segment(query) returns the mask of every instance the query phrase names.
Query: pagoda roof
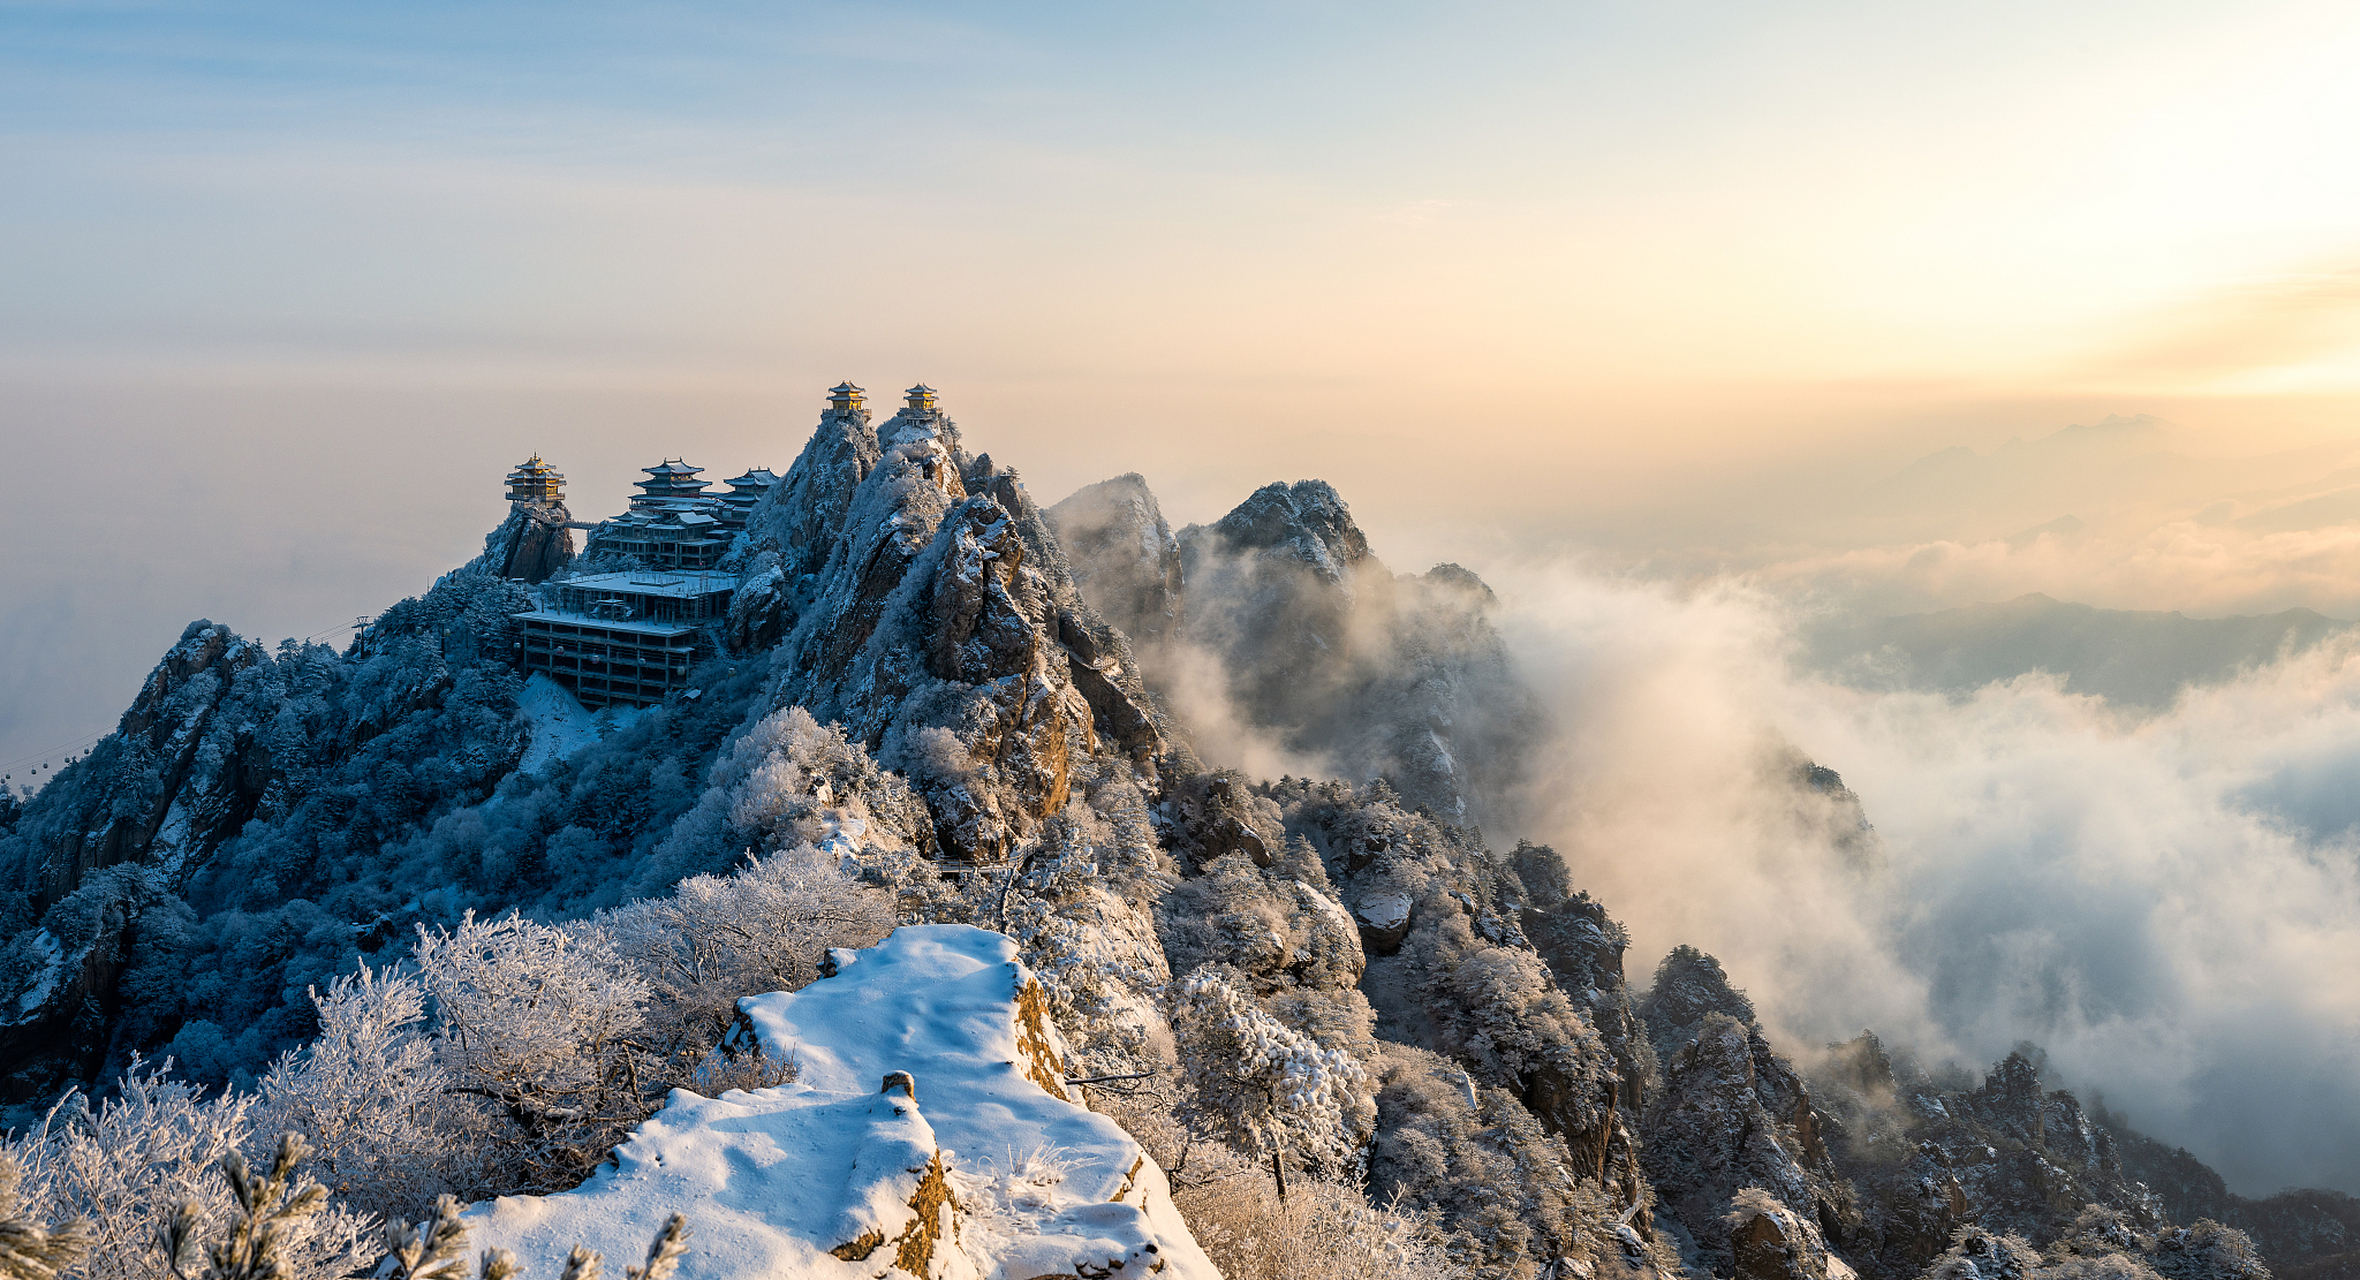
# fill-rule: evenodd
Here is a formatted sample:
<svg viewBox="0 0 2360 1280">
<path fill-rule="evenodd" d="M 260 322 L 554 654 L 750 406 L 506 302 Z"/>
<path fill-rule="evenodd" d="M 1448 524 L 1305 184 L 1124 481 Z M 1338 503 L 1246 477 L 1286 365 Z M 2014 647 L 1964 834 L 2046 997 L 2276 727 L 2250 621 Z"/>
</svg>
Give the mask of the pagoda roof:
<svg viewBox="0 0 2360 1280">
<path fill-rule="evenodd" d="M 838 384 L 829 390 L 833 393 L 841 393 L 862 394 L 864 389 L 847 381 Z"/>
<path fill-rule="evenodd" d="M 736 486 L 774 486 L 780 481 L 780 477 L 766 468 L 757 468 L 723 482 Z"/>
<path fill-rule="evenodd" d="M 701 472 L 704 468 L 686 464 L 679 459 L 667 459 L 655 467 L 641 468 L 648 474 L 658 476 L 693 476 Z"/>
</svg>

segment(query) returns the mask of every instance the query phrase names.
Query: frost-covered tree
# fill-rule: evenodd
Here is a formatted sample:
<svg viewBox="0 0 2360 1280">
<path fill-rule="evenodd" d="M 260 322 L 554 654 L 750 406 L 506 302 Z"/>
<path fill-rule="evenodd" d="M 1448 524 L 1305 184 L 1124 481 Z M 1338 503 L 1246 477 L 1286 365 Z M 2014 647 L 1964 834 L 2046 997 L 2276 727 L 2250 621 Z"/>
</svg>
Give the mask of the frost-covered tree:
<svg viewBox="0 0 2360 1280">
<path fill-rule="evenodd" d="M 700 850 L 778 852 L 804 845 L 824 845 L 840 834 L 864 846 L 932 848 L 932 827 L 924 806 L 901 777 L 882 769 L 840 726 L 820 724 L 805 708 L 791 705 L 767 716 L 721 750 L 709 774 L 707 788 L 693 809 L 679 820 L 660 848 L 660 857 L 685 858 Z"/>
<path fill-rule="evenodd" d="M 485 1099 L 504 1113 L 514 1129 L 502 1138 L 529 1185 L 556 1189 L 573 1185 L 646 1110 L 634 1069 L 651 988 L 618 953 L 608 930 L 590 924 L 558 929 L 513 915 L 487 922 L 468 914 L 455 931 L 420 930 L 414 957 L 433 1002 L 437 1059 L 452 1076 L 451 1090 Z"/>
<path fill-rule="evenodd" d="M 233 1092 L 207 1098 L 194 1086 L 170 1077 L 170 1063 L 154 1067 L 135 1059 L 114 1096 L 95 1104 L 77 1092 L 55 1106 L 40 1123 L 8 1139 L 4 1155 L 21 1169 L 21 1194 L 38 1216 L 86 1218 L 91 1228 L 92 1249 L 76 1273 L 78 1280 L 157 1280 L 156 1242 L 167 1227 L 180 1222 L 184 1236 L 225 1234 L 244 1212 L 223 1162 L 264 1156 L 252 1122 L 253 1096 Z M 340 1205 L 328 1205 L 276 1228 L 281 1280 L 327 1280 L 348 1275 L 375 1256 L 366 1246 L 375 1222 Z"/>
<path fill-rule="evenodd" d="M 1186 1077 L 1199 1106 L 1227 1138 L 1254 1154 L 1267 1156 L 1280 1197 L 1285 1199 L 1285 1162 L 1290 1151 L 1317 1167 L 1338 1167 L 1348 1158 L 1353 1142 L 1346 1126 L 1346 1100 L 1349 1088 L 1364 1072 L 1344 1051 L 1324 1049 L 1265 1012 L 1215 969 L 1201 968 L 1177 984 L 1172 1020 L 1181 1048 Z"/>
<path fill-rule="evenodd" d="M 729 1029 L 739 997 L 767 992 L 798 989 L 818 977 L 816 965 L 830 948 L 872 946 L 895 927 L 891 895 L 848 876 L 838 860 L 805 844 L 766 858 L 756 858 L 730 876 L 699 875 L 683 881 L 666 897 L 632 904 L 602 917 L 619 955 L 634 967 L 652 991 L 649 1043 L 659 1055 L 688 1067 L 704 1056 Z"/>
<path fill-rule="evenodd" d="M 302 1049 L 284 1054 L 259 1084 L 258 1128 L 299 1133 L 309 1141 L 319 1173 L 347 1202 L 388 1215 L 407 1211 L 458 1184 L 481 1177 L 481 1169 L 461 1169 L 480 1148 L 480 1134 L 464 1135 L 471 1113 L 454 1105 L 448 1091 L 453 1081 L 424 1031 L 427 984 L 416 974 L 364 965 L 355 973 L 335 980 L 326 993 L 310 992 L 320 1020 L 320 1034 Z"/>
</svg>

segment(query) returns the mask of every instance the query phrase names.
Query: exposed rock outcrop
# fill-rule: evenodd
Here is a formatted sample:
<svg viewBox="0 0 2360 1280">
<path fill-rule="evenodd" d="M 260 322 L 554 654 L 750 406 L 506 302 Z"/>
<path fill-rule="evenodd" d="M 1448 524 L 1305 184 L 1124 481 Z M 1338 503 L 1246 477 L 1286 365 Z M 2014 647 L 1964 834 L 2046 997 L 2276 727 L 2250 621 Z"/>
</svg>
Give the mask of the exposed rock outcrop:
<svg viewBox="0 0 2360 1280">
<path fill-rule="evenodd" d="M 170 947 L 187 928 L 185 897 L 205 897 L 215 852 L 257 823 L 281 819 L 333 767 L 356 756 L 397 723 L 414 725 L 420 742 L 433 739 L 416 718 L 435 719 L 449 703 L 514 707 L 515 677 L 507 668 L 509 614 L 530 604 L 520 587 L 471 567 L 447 575 L 427 596 L 390 609 L 357 638 L 350 653 L 290 641 L 275 653 L 210 621 L 192 623 L 151 674 L 114 733 L 56 776 L 0 843 L 0 868 L 12 893 L 0 921 L 9 938 L 0 968 L 14 990 L 0 989 L 0 1088 L 10 1101 L 48 1094 L 70 1080 L 89 1080 L 171 1021 L 152 1008 L 130 1009 L 117 990 L 126 972 L 144 961 L 167 967 Z M 523 754 L 525 727 L 497 720 L 477 726 L 451 781 L 482 793 Z M 143 917 L 166 906 L 171 928 L 142 931 Z M 391 788 L 398 777 L 381 771 L 377 783 Z"/>
<path fill-rule="evenodd" d="M 1963 1228 L 1949 1248 L 1923 1273 L 1925 1280 L 2077 1280 L 2081 1277 L 2102 1276 L 2131 1280 L 2164 1277 L 2174 1280 L 2268 1280 L 2270 1273 L 2243 1233 L 2210 1221 L 2157 1231 L 2142 1229 L 2111 1209 L 2092 1204 L 2080 1212 L 2063 1234 L 2042 1248 L 2020 1235 L 1978 1226 Z"/>
<path fill-rule="evenodd" d="M 1855 1273 L 1829 1246 L 1818 1225 L 1759 1188 L 1741 1188 L 1725 1218 L 1734 1262 L 1733 1274 L 1741 1280 L 1849 1280 Z"/>
<path fill-rule="evenodd" d="M 1172 1260 L 1154 1225 L 1157 1177 L 1061 1098 L 1069 1076 L 1164 1080 L 1175 1058 L 1160 999 L 1175 978 L 1209 968 L 1289 1029 L 1359 1065 L 1338 1111 L 1376 1194 L 1425 1215 L 1472 1274 L 1516 1280 L 1715 1274 L 1769 1280 L 1906 1280 L 1930 1266 L 2022 1272 L 2105 1256 L 2161 1275 L 2246 1274 L 2235 1234 L 2171 1221 L 2271 1222 L 2319 1259 L 2351 1247 L 2335 1200 L 2241 1202 L 2042 1084 L 2036 1054 L 2001 1062 L 1979 1089 L 1943 1088 L 1866 1036 L 1799 1071 L 1766 1040 L 1752 1004 L 1708 954 L 1677 949 L 1638 1003 L 1623 972 L 1629 935 L 1543 845 L 1495 854 L 1478 828 L 1516 788 L 1540 720 L 1491 622 L 1492 591 L 1457 565 L 1394 577 L 1327 484 L 1269 485 L 1216 523 L 1173 534 L 1137 475 L 1105 481 L 1043 512 L 1014 472 L 964 450 L 955 423 L 921 395 L 885 421 L 832 409 L 728 553 L 742 584 L 683 690 L 660 705 L 602 720 L 524 771 L 509 616 L 532 602 L 511 577 L 547 576 L 571 553 L 560 508 L 513 508 L 481 559 L 388 611 L 344 652 L 292 644 L 271 652 L 205 623 L 183 635 L 114 735 L 26 807 L 0 802 L 1 931 L 0 1064 L 13 1098 L 48 1096 L 138 1049 L 194 1052 L 215 1083 L 310 1034 L 298 993 L 424 923 L 513 906 L 567 920 L 755 855 L 818 845 L 838 871 L 890 891 L 904 923 L 990 925 L 1015 946 L 939 970 L 926 1007 L 946 1016 L 959 983 L 996 981 L 988 1013 L 1013 1028 L 967 1097 L 932 1067 L 839 1044 L 867 958 L 841 962 L 795 1006 L 764 1004 L 808 1071 L 800 1089 L 676 1101 L 617 1160 L 693 1199 L 714 1130 L 836 1133 L 840 1167 L 793 1174 L 821 1219 L 784 1226 L 714 1192 L 726 1230 L 826 1275 L 999 1269 L 1004 1276 L 1126 1274 Z M 1016 1099 L 1094 1144 L 1074 1201 L 1000 1239 L 960 1202 L 1005 1136 L 974 1117 Z M 1241 718 L 1348 781 L 1264 780 L 1200 763 L 1156 698 L 1157 682 L 1210 669 Z M 1790 793 L 1797 837 L 1835 845 L 1868 874 L 1881 856 L 1859 800 L 1833 771 L 1774 745 L 1756 765 Z M 610 1208 L 626 1179 L 614 1170 L 577 1195 Z M 2132 1176 L 2168 1169 L 2170 1209 Z M 648 1232 L 622 1214 L 616 1240 Z"/>
<path fill-rule="evenodd" d="M 873 465 L 857 424 L 834 417 L 758 510 L 746 537 L 774 539 L 781 562 L 769 619 L 797 619 L 782 641 L 771 705 L 801 705 L 836 721 L 918 783 L 935 816 L 942 847 L 958 859 L 1001 861 L 1084 782 L 1114 769 L 1151 782 L 1164 738 L 1125 639 L 1101 620 L 1076 591 L 1046 521 L 1013 473 L 962 454 L 954 424 L 937 410 L 905 410 L 878 427 Z M 769 624 L 749 617 L 731 628 L 757 638 Z"/>
<path fill-rule="evenodd" d="M 2168 1226 L 2161 1205 L 2147 1188 L 2124 1176 L 2113 1139 L 2088 1119 L 2072 1093 L 2043 1089 L 2035 1063 L 2019 1052 L 1996 1064 L 1980 1089 L 1946 1092 L 1913 1067 L 1898 1066 L 1871 1034 L 1833 1049 L 1814 1074 L 1813 1094 L 1836 1166 L 1855 1187 L 1860 1219 L 1846 1243 L 1849 1258 L 1867 1276 L 1907 1277 L 1929 1264 L 1969 1224 L 2045 1246 L 2069 1233 L 2086 1210 L 2095 1205 L 2138 1231 L 2155 1232 Z"/>
<path fill-rule="evenodd" d="M 1725 1014 L 1707 1011 L 1696 1025 L 1694 1038 L 1664 1062 L 1664 1083 L 1646 1111 L 1643 1163 L 1667 1214 L 1685 1229 L 1684 1251 L 1696 1265 L 1724 1276 L 1739 1268 L 1738 1248 L 1766 1245 L 1754 1236 L 1770 1230 L 1782 1250 L 1793 1251 L 1804 1274 L 1826 1266 L 1806 1256 L 1826 1248 L 1815 1233 L 1808 1241 L 1790 1226 L 1762 1227 L 1757 1219 L 1784 1220 L 1743 1193 L 1772 1197 L 1782 1209 L 1801 1215 L 1840 1245 L 1859 1216 L 1817 1132 L 1817 1118 L 1806 1090 L 1754 1030 Z"/>
<path fill-rule="evenodd" d="M 537 584 L 566 568 L 574 560 L 576 549 L 570 527 L 572 517 L 565 505 L 515 502 L 503 523 L 488 536 L 480 565 L 495 576 Z"/>
<path fill-rule="evenodd" d="M 1322 481 L 1267 485 L 1211 526 L 1192 526 L 1178 534 L 1186 603 L 1185 644 L 1212 656 L 1234 706 L 1246 721 L 1276 733 L 1294 750 L 1329 759 L 1344 777 L 1387 777 L 1412 807 L 1423 805 L 1457 823 L 1497 811 L 1522 775 L 1525 752 L 1540 725 L 1537 703 L 1510 669 L 1504 646 L 1488 620 L 1496 599 L 1475 575 L 1455 565 L 1440 565 L 1426 575 L 1396 578 L 1375 556 L 1339 494 Z"/>
<path fill-rule="evenodd" d="M 1624 971 L 1623 957 L 1630 941 L 1628 933 L 1590 894 L 1572 889 L 1566 866 L 1553 849 L 1521 841 L 1509 860 L 1526 892 L 1516 919 L 1563 989 L 1582 1006 L 1614 1057 L 1619 1076 L 1618 1104 L 1629 1115 L 1643 1114 L 1649 1087 L 1659 1074 L 1657 1056 L 1636 1014 Z"/>
<path fill-rule="evenodd" d="M 1493 858 L 1472 832 L 1402 806 L 1401 797 L 1381 781 L 1364 787 L 1290 780 L 1262 789 L 1279 806 L 1290 837 L 1319 856 L 1342 901 L 1353 903 L 1368 964 L 1359 984 L 1376 1016 L 1375 1035 L 1455 1062 L 1470 1108 L 1505 1134 L 1528 1132 L 1555 1140 L 1553 1159 L 1571 1182 L 1556 1210 L 1535 1204 L 1517 1265 L 1528 1266 L 1559 1256 L 1606 1269 L 1668 1267 L 1673 1256 L 1652 1226 L 1653 1194 L 1640 1170 L 1636 1139 L 1619 1104 L 1616 1058 L 1591 1020 L 1587 989 L 1574 993 L 1558 980 L 1516 922 L 1523 889 L 1512 870 Z M 1389 1136 L 1401 1124 L 1423 1132 L 1459 1124 L 1420 1073 L 1395 1071 L 1387 1088 L 1402 1099 L 1398 1110 L 1379 1100 L 1379 1150 L 1393 1142 L 1399 1169 L 1440 1167 L 1415 1136 Z M 1480 1238 L 1494 1230 L 1473 1206 L 1437 1191 L 1419 1192 L 1456 1229 Z M 1601 1252 L 1599 1243 L 1628 1240 Z"/>
<path fill-rule="evenodd" d="M 1186 615 L 1180 547 L 1143 477 L 1131 473 L 1081 489 L 1047 510 L 1081 590 L 1103 617 L 1130 638 L 1135 647 L 1151 649 L 1177 637 Z"/>
</svg>

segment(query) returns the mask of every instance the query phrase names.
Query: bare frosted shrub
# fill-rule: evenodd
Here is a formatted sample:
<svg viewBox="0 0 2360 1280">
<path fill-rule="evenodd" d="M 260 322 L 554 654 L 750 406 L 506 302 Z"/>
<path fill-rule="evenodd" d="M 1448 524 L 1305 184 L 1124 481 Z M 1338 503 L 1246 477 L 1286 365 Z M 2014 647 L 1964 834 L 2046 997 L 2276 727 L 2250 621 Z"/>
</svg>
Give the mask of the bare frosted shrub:
<svg viewBox="0 0 2360 1280">
<path fill-rule="evenodd" d="M 1283 1200 L 1243 1157 L 1225 1148 L 1199 1146 L 1190 1150 L 1185 1165 L 1173 1175 L 1173 1202 L 1223 1276 L 1236 1280 L 1292 1280 L 1312 1276 L 1342 1280 L 1459 1280 L 1471 1274 L 1451 1258 L 1432 1220 L 1391 1207 L 1373 1207 L 1356 1187 L 1326 1178 L 1297 1177 Z"/>
<path fill-rule="evenodd" d="M 135 1058 L 115 1097 L 95 1105 L 79 1093 L 69 1094 L 38 1125 L 8 1141 L 6 1154 L 22 1169 L 22 1194 L 38 1216 L 87 1218 L 91 1228 L 92 1249 L 77 1275 L 92 1280 L 157 1280 L 156 1242 L 167 1226 L 179 1221 L 185 1235 L 221 1235 L 245 1212 L 222 1163 L 253 1143 L 252 1096 L 232 1092 L 207 1100 L 196 1087 L 169 1077 L 170 1063 L 152 1068 Z M 374 1233 L 374 1220 L 339 1206 L 326 1206 L 283 1223 L 276 1231 L 284 1280 L 326 1280 L 347 1275 L 374 1258 L 363 1242 Z"/>
<path fill-rule="evenodd" d="M 313 1148 L 317 1171 L 340 1197 L 361 1207 L 387 1215 L 411 1211 L 453 1186 L 480 1181 L 483 1170 L 465 1167 L 480 1148 L 480 1133 L 470 1140 L 466 1128 L 483 1128 L 473 1111 L 453 1106 L 447 1091 L 452 1081 L 424 1032 L 427 988 L 419 976 L 363 964 L 357 972 L 334 980 L 326 994 L 311 990 L 320 1025 L 319 1035 L 301 1050 L 284 1053 L 259 1083 L 258 1129 L 301 1133 Z"/>
<path fill-rule="evenodd" d="M 485 923 L 469 913 L 456 931 L 421 931 L 414 955 L 433 1005 L 437 1059 L 452 1078 L 448 1090 L 485 1099 L 514 1126 L 497 1139 L 521 1182 L 502 1190 L 571 1188 L 647 1110 L 636 1073 L 638 1044 L 631 1038 L 644 1027 L 651 988 L 618 953 L 609 932 L 596 926 L 552 927 L 511 916 Z"/>
<path fill-rule="evenodd" d="M 259 1119 L 303 1135 L 317 1150 L 315 1167 L 340 1197 L 387 1216 L 416 1216 L 445 1191 L 471 1198 L 575 1186 L 629 1129 L 654 1111 L 670 1087 L 761 1087 L 792 1078 L 792 1064 L 743 1059 L 717 1065 L 711 1056 L 741 996 L 802 986 L 829 947 L 872 945 L 893 927 L 891 897 L 807 846 L 749 864 L 731 876 L 694 876 L 665 899 L 635 903 L 590 922 L 555 928 L 512 916 L 487 922 L 468 915 L 454 931 L 420 931 L 411 971 L 364 968 L 313 994 L 322 1032 L 310 1045 L 282 1057 L 262 1083 Z"/>
<path fill-rule="evenodd" d="M 694 849 L 706 853 L 747 848 L 766 855 L 806 844 L 823 845 L 842 832 L 863 845 L 894 848 L 930 844 L 930 819 L 904 779 L 883 769 L 838 726 L 819 724 L 806 709 L 795 705 L 770 714 L 723 750 L 711 769 L 707 789 L 695 807 L 677 822 L 659 850 L 659 858 Z"/>
<path fill-rule="evenodd" d="M 650 1038 L 666 1056 L 701 1058 L 729 1028 L 740 996 L 799 989 L 818 977 L 817 964 L 829 948 L 873 946 L 894 928 L 893 903 L 888 892 L 863 885 L 840 869 L 839 860 L 805 845 L 750 862 L 729 876 L 700 875 L 681 882 L 667 898 L 637 902 L 601 917 L 619 955 L 637 969 L 652 993 Z"/>
</svg>

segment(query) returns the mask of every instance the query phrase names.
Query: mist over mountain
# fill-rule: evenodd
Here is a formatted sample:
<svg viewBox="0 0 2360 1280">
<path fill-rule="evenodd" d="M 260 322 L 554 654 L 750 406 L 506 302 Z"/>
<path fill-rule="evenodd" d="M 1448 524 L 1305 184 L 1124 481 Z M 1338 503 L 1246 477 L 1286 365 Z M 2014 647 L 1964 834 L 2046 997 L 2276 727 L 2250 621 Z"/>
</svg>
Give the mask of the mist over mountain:
<svg viewBox="0 0 2360 1280">
<path fill-rule="evenodd" d="M 163 1054 L 202 1083 L 278 1097 L 329 1050 L 327 990 L 361 964 L 439 974 L 446 944 L 508 911 L 600 952 L 634 1019 L 690 1004 L 674 956 L 697 954 L 696 904 L 744 892 L 778 923 L 822 900 L 859 928 L 971 926 L 1005 935 L 1038 995 L 1009 996 L 1056 1032 L 1043 1079 L 1121 1121 L 1091 1159 L 1183 1170 L 1198 1144 L 1255 1176 L 1288 1160 L 1326 1204 L 1394 1212 L 1452 1266 L 1486 1276 L 1914 1277 L 2106 1264 L 2122 1275 L 2241 1275 L 2345 1264 L 2360 1241 L 2360 1093 L 2350 1076 L 2360 901 L 2339 795 L 2360 750 L 2360 678 L 2343 625 L 2315 613 L 2205 620 L 2027 599 L 1924 616 L 1828 619 L 1754 581 L 1689 588 L 1568 568 L 1394 572 L 1335 487 L 1314 479 L 1264 485 L 1217 520 L 1174 530 L 1145 479 L 1123 474 L 1044 506 L 1014 468 L 972 448 L 928 387 L 887 415 L 844 385 L 783 476 L 749 469 L 725 496 L 658 466 L 628 513 L 581 521 L 523 467 L 481 556 L 379 614 L 346 645 L 259 644 L 209 620 L 190 624 L 109 735 L 34 794 L 1 801 L 0 1081 L 19 1119 Z M 420 1165 L 408 1183 L 353 1181 L 377 1211 L 419 1213 L 419 1197 L 566 1193 L 637 1123 L 667 1130 L 666 1087 L 711 1091 L 739 995 L 700 991 L 663 1062 L 625 1045 L 590 1108 L 506 1083 L 419 1112 L 441 1146 L 532 1156 Z M 2020 468 L 2150 457 L 2156 427 L 2134 421 L 1904 473 L 1917 493 L 1964 505 Z M 1221 1128 L 1229 1036 L 1317 1078 L 1317 1122 L 1275 1157 L 1250 1128 Z M 1217 1259 L 1237 1240 L 1207 1188 L 1176 1172 L 1171 1194 Z M 418 1014 L 418 1052 L 466 1072 L 451 1005 Z M 795 987 L 844 962 L 827 952 L 711 980 Z M 1142 1098 L 1101 1087 L 1147 1077 L 1189 1084 Z"/>
</svg>

